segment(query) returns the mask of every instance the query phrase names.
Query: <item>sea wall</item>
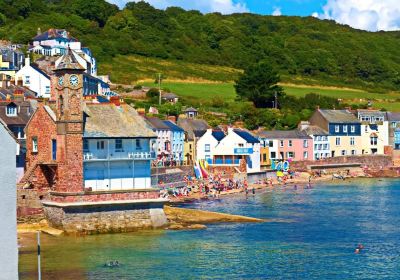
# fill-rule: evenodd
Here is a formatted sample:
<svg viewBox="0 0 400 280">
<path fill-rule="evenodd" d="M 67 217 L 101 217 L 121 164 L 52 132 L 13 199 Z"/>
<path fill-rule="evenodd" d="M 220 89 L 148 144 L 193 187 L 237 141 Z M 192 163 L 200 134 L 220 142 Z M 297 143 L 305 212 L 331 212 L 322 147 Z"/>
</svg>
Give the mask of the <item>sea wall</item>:
<svg viewBox="0 0 400 280">
<path fill-rule="evenodd" d="M 146 203 L 142 204 L 131 204 L 85 205 L 69 207 L 61 207 L 45 205 L 44 212 L 50 226 L 62 230 L 67 234 L 88 235 L 92 234 L 130 232 L 142 229 L 150 229 L 163 227 L 167 225 L 167 220 L 163 208 L 163 203 Z"/>
<path fill-rule="evenodd" d="M 152 186 L 156 186 L 159 182 L 162 182 L 162 186 L 164 184 L 170 184 L 182 182 L 184 177 L 189 175 L 190 176 L 195 176 L 193 166 L 180 166 L 176 167 L 170 167 L 152 168 L 151 175 L 151 180 Z"/>
<path fill-rule="evenodd" d="M 291 169 L 298 170 L 306 171 L 310 165 L 319 165 L 340 164 L 347 164 L 354 163 L 361 164 L 362 167 L 366 166 L 371 169 L 379 169 L 388 168 L 393 165 L 392 158 L 391 156 L 383 155 L 361 155 L 357 156 L 344 156 L 329 158 L 323 160 L 313 161 L 304 161 L 292 162 L 290 165 Z"/>
</svg>

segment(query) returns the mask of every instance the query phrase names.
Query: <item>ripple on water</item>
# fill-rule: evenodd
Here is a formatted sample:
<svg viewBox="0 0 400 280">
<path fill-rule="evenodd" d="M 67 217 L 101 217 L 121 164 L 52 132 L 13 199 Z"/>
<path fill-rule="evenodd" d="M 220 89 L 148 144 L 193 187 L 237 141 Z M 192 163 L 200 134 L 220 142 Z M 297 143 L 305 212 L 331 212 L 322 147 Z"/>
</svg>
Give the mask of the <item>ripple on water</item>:
<svg viewBox="0 0 400 280">
<path fill-rule="evenodd" d="M 209 225 L 206 230 L 194 231 L 154 231 L 126 234 L 92 236 L 81 238 L 72 238 L 66 237 L 56 238 L 42 235 L 43 279 L 237 279 L 400 279 L 400 180 L 353 180 L 342 184 L 333 183 L 317 186 L 310 190 L 294 190 L 290 187 L 259 193 L 255 196 L 240 195 L 215 201 L 208 201 L 192 203 L 188 207 L 272 219 L 267 223 L 225 224 Z M 33 237 L 26 247 L 21 248 L 20 261 L 20 279 L 36 279 L 36 258 Z M 118 260 L 122 265 L 118 268 L 106 268 L 102 265 L 109 260 Z M 354 254 L 354 249 L 359 242 L 366 247 L 360 254 Z"/>
</svg>

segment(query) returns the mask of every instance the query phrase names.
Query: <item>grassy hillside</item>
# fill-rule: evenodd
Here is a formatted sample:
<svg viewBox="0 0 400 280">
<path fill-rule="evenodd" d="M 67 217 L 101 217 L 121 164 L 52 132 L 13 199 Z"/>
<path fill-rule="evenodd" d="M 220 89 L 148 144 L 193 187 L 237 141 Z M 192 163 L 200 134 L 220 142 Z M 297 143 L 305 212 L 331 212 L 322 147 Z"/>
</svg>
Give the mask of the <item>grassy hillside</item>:
<svg viewBox="0 0 400 280">
<path fill-rule="evenodd" d="M 307 94 L 314 93 L 324 96 L 343 99 L 343 101 L 349 104 L 365 104 L 368 100 L 372 100 L 373 106 L 380 109 L 383 108 L 394 111 L 400 111 L 400 93 L 393 92 L 384 94 L 380 93 L 368 92 L 361 90 L 346 88 L 335 88 L 311 86 L 292 85 L 282 84 L 286 94 L 298 97 L 303 97 Z M 231 102 L 235 100 L 236 96 L 233 83 L 205 83 L 166 81 L 161 86 L 169 89 L 186 100 L 190 100 L 197 101 L 197 103 L 206 102 L 218 97 L 227 102 Z M 147 81 L 140 84 L 152 87 L 155 86 L 154 82 Z"/>
<path fill-rule="evenodd" d="M 135 55 L 119 55 L 108 61 L 101 63 L 99 72 L 105 74 L 110 74 L 111 78 L 114 83 L 131 84 L 139 80 L 148 79 L 156 76 L 156 73 L 161 73 L 166 78 L 172 80 L 184 80 L 188 82 L 204 82 L 208 81 L 231 82 L 236 78 L 240 70 L 225 66 L 210 65 L 191 63 L 182 61 L 151 58 Z"/>
<path fill-rule="evenodd" d="M 372 91 L 384 89 L 400 90 L 400 47 L 400 32 L 378 32 L 374 33 L 357 30 L 334 22 L 310 17 L 279 17 L 244 14 L 223 15 L 216 13 L 204 15 L 197 11 L 187 11 L 174 7 L 163 10 L 156 9 L 144 2 L 131 2 L 122 10 L 104 0 L 0 0 L 0 38 L 7 39 L 20 43 L 28 43 L 36 33 L 39 26 L 43 30 L 50 28 L 65 28 L 92 50 L 99 61 L 100 73 L 110 73 L 119 81 L 129 82 L 146 76 L 150 78 L 163 67 L 174 78 L 181 78 L 229 81 L 234 79 L 230 75 L 232 69 L 244 69 L 250 64 L 263 60 L 267 61 L 278 70 L 286 82 L 301 81 L 314 84 L 348 86 L 368 89 Z M 136 60 L 138 56 L 189 63 L 169 67 L 160 65 L 154 66 L 142 64 Z M 199 65 L 217 65 L 226 67 L 220 72 L 210 68 L 200 69 Z"/>
</svg>

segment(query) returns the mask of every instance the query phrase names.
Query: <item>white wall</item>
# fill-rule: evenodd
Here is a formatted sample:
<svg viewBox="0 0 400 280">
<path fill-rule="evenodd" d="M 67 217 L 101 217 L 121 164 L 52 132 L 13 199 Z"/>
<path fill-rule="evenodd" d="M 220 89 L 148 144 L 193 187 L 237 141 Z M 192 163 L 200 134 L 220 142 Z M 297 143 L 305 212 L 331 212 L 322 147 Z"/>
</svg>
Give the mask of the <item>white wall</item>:
<svg viewBox="0 0 400 280">
<path fill-rule="evenodd" d="M 208 157 L 212 158 L 214 154 L 214 151 L 217 145 L 218 145 L 218 141 L 212 136 L 212 129 L 208 129 L 204 135 L 200 138 L 197 140 L 196 147 L 196 159 L 194 160 L 204 160 Z M 205 151 L 205 147 L 206 143 L 210 145 L 210 151 L 208 152 Z"/>
<path fill-rule="evenodd" d="M 0 124 L 0 176 L 0 187 L 2 202 L 0 205 L 0 262 L 0 279 L 9 280 L 18 279 L 18 250 L 17 241 L 16 218 L 16 183 L 15 179 L 16 169 L 16 143 L 2 124 Z"/>
<path fill-rule="evenodd" d="M 25 65 L 24 67 L 19 70 L 16 74 L 16 81 L 22 79 L 23 83 L 23 87 L 24 86 L 37 93 L 39 97 L 50 98 L 50 90 L 51 92 L 50 83 L 50 79 L 49 79 L 45 76 L 37 71 L 29 65 Z M 29 77 L 29 81 L 28 82 L 27 77 Z"/>
</svg>

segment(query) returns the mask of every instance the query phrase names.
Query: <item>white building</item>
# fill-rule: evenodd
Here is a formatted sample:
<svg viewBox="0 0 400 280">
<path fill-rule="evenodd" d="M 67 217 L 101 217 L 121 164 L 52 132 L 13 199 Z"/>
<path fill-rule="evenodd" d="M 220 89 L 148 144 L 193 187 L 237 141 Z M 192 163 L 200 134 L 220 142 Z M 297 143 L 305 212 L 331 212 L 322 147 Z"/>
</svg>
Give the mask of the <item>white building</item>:
<svg viewBox="0 0 400 280">
<path fill-rule="evenodd" d="M 260 144 L 259 140 L 246 130 L 228 128 L 227 134 L 221 131 L 209 129 L 207 131 L 197 142 L 197 160 L 205 160 L 212 166 L 226 166 L 239 167 L 240 163 L 240 160 L 246 160 L 247 173 L 260 172 Z"/>
<path fill-rule="evenodd" d="M 386 113 L 376 110 L 357 110 L 357 117 L 361 122 L 361 136 L 362 154 L 384 154 L 384 148 L 389 145 L 389 124 Z"/>
<path fill-rule="evenodd" d="M 2 202 L 0 205 L 0 225 L 1 229 L 0 234 L 0 258 L 1 268 L 0 279 L 8 280 L 11 279 L 18 279 L 18 257 L 16 213 L 16 206 L 17 202 L 16 193 L 16 183 L 15 179 L 16 169 L 16 155 L 17 145 L 11 131 L 8 130 L 6 125 L 0 120 L 0 153 L 1 157 L 0 164 L 1 165 L 0 172 L 0 185 L 2 196 Z"/>
<path fill-rule="evenodd" d="M 91 52 L 89 48 L 83 47 L 81 43 L 77 39 L 73 37 L 64 29 L 50 29 L 42 33 L 40 29 L 38 29 L 38 33 L 36 37 L 33 38 L 32 48 L 28 51 L 47 56 L 61 56 L 65 54 L 68 48 L 74 51 L 74 55 L 80 56 L 79 63 L 85 67 L 87 73 L 96 77 L 97 73 L 97 65 L 96 61 Z"/>
<path fill-rule="evenodd" d="M 15 76 L 15 80 L 16 84 L 20 84 L 28 88 L 32 91 L 36 92 L 37 96 L 35 97 L 50 98 L 50 93 L 51 89 L 50 84 L 50 77 L 43 71 L 39 68 L 35 66 L 30 64 L 30 60 L 28 56 L 25 60 L 25 65 L 17 72 Z"/>
<path fill-rule="evenodd" d="M 323 129 L 317 126 L 310 125 L 310 123 L 306 121 L 302 121 L 299 125 L 299 130 L 303 131 L 309 136 L 313 138 L 314 147 L 313 148 L 313 160 L 318 160 L 327 158 L 331 157 L 331 155 L 329 133 Z"/>
</svg>

